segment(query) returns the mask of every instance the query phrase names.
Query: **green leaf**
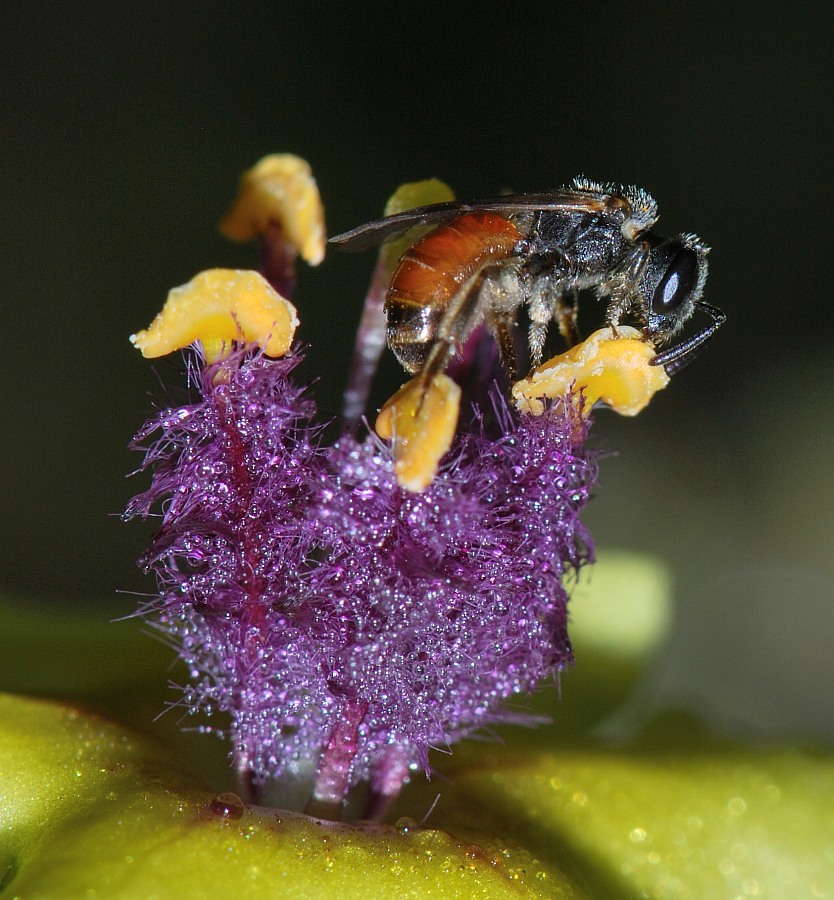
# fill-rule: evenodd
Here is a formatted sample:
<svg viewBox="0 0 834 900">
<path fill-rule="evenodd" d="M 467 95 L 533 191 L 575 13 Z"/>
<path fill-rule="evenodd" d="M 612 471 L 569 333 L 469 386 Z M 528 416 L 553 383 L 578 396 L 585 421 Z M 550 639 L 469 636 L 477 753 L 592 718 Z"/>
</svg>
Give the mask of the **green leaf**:
<svg viewBox="0 0 834 900">
<path fill-rule="evenodd" d="M 106 715 L 165 742 L 185 765 L 197 768 L 206 784 L 223 790 L 231 785 L 227 746 L 215 738 L 195 733 L 197 723 L 186 722 L 183 710 L 167 708 L 182 695 L 170 686 L 169 681 L 185 683 L 187 675 L 172 649 L 162 643 L 141 618 L 113 619 L 115 615 L 124 614 L 124 603 L 116 611 L 112 602 L 67 607 L 60 600 L 33 600 L 6 596 L 0 601 L 0 691 L 82 702 L 86 708 Z M 185 724 L 192 725 L 192 731 L 184 731 Z"/>
<path fill-rule="evenodd" d="M 569 606 L 569 633 L 576 661 L 575 666 L 560 675 L 560 692 L 542 689 L 533 698 L 532 711 L 550 716 L 553 724 L 536 732 L 540 743 L 553 742 L 555 735 L 562 742 L 584 739 L 591 730 L 618 709 L 634 690 L 649 669 L 656 653 L 666 640 L 671 626 L 673 599 L 671 572 L 662 561 L 652 557 L 612 550 L 600 550 L 595 564 L 581 571 L 578 583 L 571 592 Z"/>
<path fill-rule="evenodd" d="M 538 754 L 504 750 L 476 754 L 467 746 L 444 771 L 440 798 L 431 820 L 433 825 L 477 841 L 483 834 L 498 835 L 522 847 L 545 865 L 558 863 L 588 895 L 597 898 L 727 898 L 755 896 L 774 898 L 825 897 L 834 894 L 834 758 L 797 751 L 720 747 L 690 738 L 688 748 L 671 751 L 653 744 L 637 749 L 573 749 Z M 428 803 L 435 785 L 418 789 Z M 665 721 L 666 728 L 680 727 Z"/>
<path fill-rule="evenodd" d="M 412 815 L 428 812 L 426 829 L 405 818 L 396 827 L 326 823 L 298 814 L 241 806 L 201 789 L 150 742 L 102 719 L 51 703 L 4 696 L 0 698 L 0 885 L 19 897 L 198 897 L 211 896 L 351 898 L 421 897 L 686 898 L 760 896 L 787 898 L 825 896 L 834 890 L 834 766 L 830 758 L 792 751 L 758 751 L 716 747 L 691 741 L 687 750 L 664 751 L 651 744 L 638 750 L 572 750 L 544 754 L 469 745 L 454 755 L 440 782 L 414 784 L 399 806 Z"/>
<path fill-rule="evenodd" d="M 226 807 L 171 766 L 160 751 L 121 728 L 73 708 L 0 695 L 0 807 L 3 811 L 3 828 L 0 832 L 0 885 L 21 897 L 204 897 L 208 896 L 356 898 L 439 896 L 451 898 L 582 897 L 566 879 L 519 850 L 513 858 L 435 830 L 322 822 L 302 815 L 259 808 Z"/>
<path fill-rule="evenodd" d="M 295 813 L 219 803 L 207 783 L 226 789 L 231 778 L 223 744 L 199 735 L 178 736 L 179 721 L 171 714 L 155 729 L 176 751 L 76 707 L 0 695 L 0 887 L 19 897 L 144 897 L 265 896 L 380 898 L 409 896 L 602 898 L 807 897 L 834 895 L 834 763 L 830 757 L 788 750 L 757 750 L 716 745 L 679 718 L 664 717 L 638 746 L 619 750 L 590 746 L 555 749 L 555 741 L 576 737 L 628 692 L 668 630 L 670 588 L 667 570 L 653 562 L 608 552 L 572 596 L 572 632 L 579 665 L 565 680 L 562 700 L 549 709 L 563 729 L 510 730 L 506 747 L 464 742 L 448 757 L 435 759 L 441 774 L 429 783 L 417 775 L 398 803 L 399 827 L 326 823 Z M 172 653 L 142 632 L 139 621 L 109 623 L 100 608 L 78 615 L 6 605 L 1 614 L 0 680 L 21 689 L 88 698 L 98 709 L 119 710 L 149 732 L 153 715 L 164 707 Z M 183 772 L 183 766 L 200 769 L 199 781 Z"/>
</svg>

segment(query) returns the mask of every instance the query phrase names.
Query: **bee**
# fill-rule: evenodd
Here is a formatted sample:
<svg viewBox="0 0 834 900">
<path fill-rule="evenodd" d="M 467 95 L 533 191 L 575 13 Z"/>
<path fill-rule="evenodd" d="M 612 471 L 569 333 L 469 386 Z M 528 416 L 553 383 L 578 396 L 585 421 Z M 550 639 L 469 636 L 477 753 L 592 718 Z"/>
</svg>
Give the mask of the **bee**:
<svg viewBox="0 0 834 900">
<path fill-rule="evenodd" d="M 420 374 L 425 384 L 441 372 L 475 327 L 485 323 L 496 339 L 504 368 L 512 382 L 518 370 L 515 342 L 519 311 L 525 308 L 529 320 L 528 349 L 533 369 L 541 363 L 548 327 L 554 321 L 569 347 L 580 341 L 577 321 L 578 293 L 588 288 L 607 301 L 606 322 L 615 330 L 624 318 L 636 323 L 654 347 L 661 348 L 650 361 L 672 374 L 691 362 L 726 319 L 725 313 L 701 300 L 706 279 L 708 246 L 694 234 L 685 233 L 666 239 L 652 230 L 658 218 L 657 204 L 648 192 L 638 188 L 599 183 L 578 177 L 567 187 L 550 193 L 517 195 L 467 202 L 445 202 L 411 209 L 358 227 L 329 239 L 345 250 L 358 251 L 393 239 L 420 225 L 432 228 L 404 251 L 393 273 L 384 302 L 388 345 L 409 374 Z M 692 336 L 674 344 L 674 339 L 697 310 L 712 320 Z"/>
</svg>

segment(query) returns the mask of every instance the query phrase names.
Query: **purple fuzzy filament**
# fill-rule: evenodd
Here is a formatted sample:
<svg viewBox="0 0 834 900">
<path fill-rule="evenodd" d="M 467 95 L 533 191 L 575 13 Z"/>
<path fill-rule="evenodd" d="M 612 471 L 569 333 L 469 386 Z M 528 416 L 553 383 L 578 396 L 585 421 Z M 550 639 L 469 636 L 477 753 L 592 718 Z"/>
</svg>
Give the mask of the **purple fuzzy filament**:
<svg viewBox="0 0 834 900">
<path fill-rule="evenodd" d="M 257 784 L 273 778 L 314 777 L 314 801 L 337 809 L 353 784 L 370 781 L 372 808 L 383 811 L 416 766 L 428 770 L 428 754 L 488 725 L 530 720 L 506 709 L 503 701 L 529 692 L 572 661 L 566 626 L 565 576 L 592 557 L 590 539 L 579 518 L 596 476 L 596 463 L 583 449 L 587 425 L 570 401 L 554 405 L 543 417 L 516 417 L 498 400 L 498 437 L 480 427 L 459 436 L 440 474 L 423 494 L 409 493 L 397 484 L 389 450 L 371 435 L 362 442 L 348 435 L 332 446 L 323 443 L 312 403 L 290 377 L 299 356 L 274 361 L 248 349 L 206 368 L 197 357 L 190 367 L 199 396 L 190 404 L 161 411 L 138 435 L 153 483 L 128 506 L 127 518 L 162 510 L 161 526 L 141 564 L 156 574 L 160 594 L 143 612 L 177 646 L 191 676 L 182 701 L 192 711 L 228 713 L 237 767 Z"/>
</svg>

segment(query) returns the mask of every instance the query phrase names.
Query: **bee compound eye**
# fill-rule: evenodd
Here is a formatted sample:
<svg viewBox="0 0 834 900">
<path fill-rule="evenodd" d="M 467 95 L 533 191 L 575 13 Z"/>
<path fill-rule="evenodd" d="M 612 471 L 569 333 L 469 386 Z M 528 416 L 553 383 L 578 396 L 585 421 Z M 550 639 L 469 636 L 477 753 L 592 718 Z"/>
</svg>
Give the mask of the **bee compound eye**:
<svg viewBox="0 0 834 900">
<path fill-rule="evenodd" d="M 688 247 L 682 247 L 672 258 L 664 274 L 657 285 L 652 298 L 652 312 L 661 315 L 673 313 L 683 304 L 690 295 L 697 282 L 699 262 L 696 252 Z"/>
</svg>

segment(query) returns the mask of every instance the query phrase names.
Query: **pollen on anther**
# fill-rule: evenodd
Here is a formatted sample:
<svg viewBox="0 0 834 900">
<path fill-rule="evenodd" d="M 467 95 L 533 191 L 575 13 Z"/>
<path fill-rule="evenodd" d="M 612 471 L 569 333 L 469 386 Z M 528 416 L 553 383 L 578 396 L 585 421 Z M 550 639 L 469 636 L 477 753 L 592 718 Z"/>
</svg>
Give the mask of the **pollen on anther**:
<svg viewBox="0 0 834 900">
<path fill-rule="evenodd" d="M 221 231 L 232 240 L 247 241 L 268 230 L 271 224 L 277 223 L 305 261 L 311 265 L 317 265 L 324 259 L 326 240 L 323 205 L 309 163 L 294 154 L 284 153 L 267 155 L 242 176 L 238 194 L 231 208 L 219 226 Z"/>
<path fill-rule="evenodd" d="M 588 412 L 599 401 L 623 416 L 634 416 L 645 408 L 656 392 L 666 387 L 670 379 L 662 367 L 649 364 L 655 355 L 655 347 L 643 340 L 639 330 L 620 325 L 615 334 L 609 327 L 595 332 L 585 341 L 544 363 L 528 377 L 515 383 L 512 389 L 513 400 L 520 411 L 540 416 L 546 408 L 545 401 L 571 395 L 582 397 L 584 411 Z"/>
<path fill-rule="evenodd" d="M 259 273 L 249 270 L 212 269 L 200 273 L 186 284 L 171 290 L 164 307 L 147 329 L 130 336 L 130 340 L 146 358 L 155 358 L 185 347 L 200 340 L 209 362 L 219 358 L 236 340 L 258 344 L 268 356 L 279 358 L 288 352 L 299 323 L 295 307 L 277 292 Z"/>
<path fill-rule="evenodd" d="M 445 374 L 438 374 L 426 385 L 419 376 L 408 382 L 384 405 L 376 421 L 376 433 L 385 440 L 391 440 L 398 483 L 409 491 L 420 492 L 430 485 L 437 471 L 440 460 L 450 447 L 454 436 L 460 407 L 461 388 Z"/>
</svg>

